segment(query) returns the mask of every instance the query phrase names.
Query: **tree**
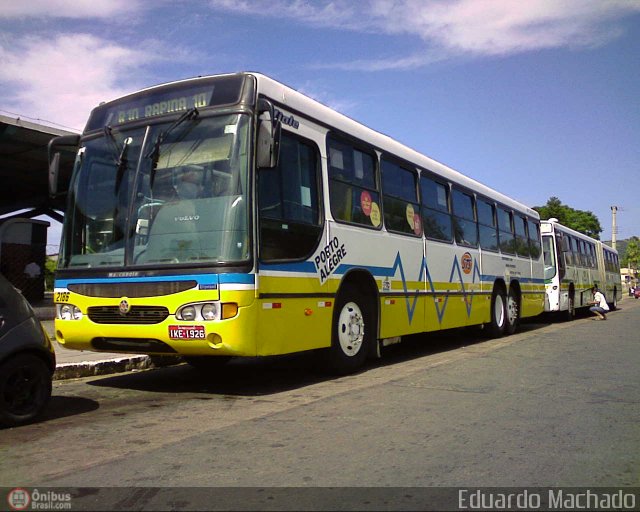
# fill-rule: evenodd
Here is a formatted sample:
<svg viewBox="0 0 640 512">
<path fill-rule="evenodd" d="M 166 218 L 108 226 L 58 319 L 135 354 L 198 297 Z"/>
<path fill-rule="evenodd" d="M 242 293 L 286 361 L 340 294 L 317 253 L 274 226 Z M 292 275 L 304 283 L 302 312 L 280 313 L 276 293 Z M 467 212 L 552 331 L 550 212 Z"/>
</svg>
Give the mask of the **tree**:
<svg viewBox="0 0 640 512">
<path fill-rule="evenodd" d="M 559 198 L 554 196 L 547 201 L 546 205 L 532 208 L 537 211 L 542 219 L 557 218 L 560 223 L 570 228 L 587 235 L 595 239 L 599 239 L 600 234 L 603 230 L 597 217 L 590 211 L 585 211 L 574 209 L 562 203 Z"/>
<path fill-rule="evenodd" d="M 628 242 L 626 248 L 625 253 L 622 259 L 622 265 L 627 267 L 636 269 L 640 268 L 640 239 L 634 235 Z"/>
</svg>

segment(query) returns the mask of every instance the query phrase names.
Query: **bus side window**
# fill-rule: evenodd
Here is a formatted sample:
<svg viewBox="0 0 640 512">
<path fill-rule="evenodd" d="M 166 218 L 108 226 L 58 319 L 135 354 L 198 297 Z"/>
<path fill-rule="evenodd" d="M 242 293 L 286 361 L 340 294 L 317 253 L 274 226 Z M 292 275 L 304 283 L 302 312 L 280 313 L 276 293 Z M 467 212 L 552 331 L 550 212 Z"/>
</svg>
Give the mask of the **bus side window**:
<svg viewBox="0 0 640 512">
<path fill-rule="evenodd" d="M 515 240 L 513 224 L 513 215 L 511 211 L 503 207 L 498 207 L 499 244 L 501 252 L 509 254 L 515 254 Z"/>
<path fill-rule="evenodd" d="M 417 194 L 417 176 L 416 172 L 405 168 L 395 163 L 383 158 L 381 162 L 384 215 L 385 224 L 388 230 L 418 236 L 422 235 Z"/>
<path fill-rule="evenodd" d="M 540 224 L 532 219 L 527 219 L 528 227 L 528 232 L 529 246 L 531 258 L 537 260 L 540 256 L 541 252 L 540 229 Z"/>
<path fill-rule="evenodd" d="M 478 219 L 479 237 L 479 242 L 480 246 L 483 250 L 498 251 L 498 238 L 496 217 L 495 210 L 495 205 L 483 199 L 479 198 L 476 203 Z"/>
<path fill-rule="evenodd" d="M 528 239 L 527 232 L 526 233 L 527 225 L 527 219 L 519 215 L 515 215 L 515 232 L 516 236 L 515 241 L 515 246 L 517 255 L 524 257 L 529 257 L 530 255 Z"/>
<path fill-rule="evenodd" d="M 373 153 L 363 151 L 349 143 L 340 141 L 334 138 L 328 138 L 328 147 L 329 188 L 331 211 L 335 219 L 372 228 L 381 228 L 382 224 L 380 198 L 375 172 L 375 164 L 376 160 Z"/>
<path fill-rule="evenodd" d="M 452 220 L 450 212 L 449 190 L 448 185 L 434 180 L 429 177 L 423 175 L 420 179 L 421 195 L 422 206 L 421 210 L 423 230 L 426 237 L 437 240 L 451 242 L 453 238 Z"/>
<path fill-rule="evenodd" d="M 319 152 L 316 145 L 309 141 L 298 138 L 283 132 L 281 138 L 280 151 L 278 165 L 274 168 L 261 168 L 258 177 L 258 190 L 260 218 L 260 260 L 302 259 L 309 256 L 315 248 L 322 231 L 322 218 L 319 198 L 320 194 L 319 179 Z"/>
<path fill-rule="evenodd" d="M 461 245 L 473 247 L 477 247 L 478 241 L 474 199 L 473 195 L 465 193 L 454 187 L 452 190 L 452 197 L 454 230 L 455 242 Z"/>
</svg>

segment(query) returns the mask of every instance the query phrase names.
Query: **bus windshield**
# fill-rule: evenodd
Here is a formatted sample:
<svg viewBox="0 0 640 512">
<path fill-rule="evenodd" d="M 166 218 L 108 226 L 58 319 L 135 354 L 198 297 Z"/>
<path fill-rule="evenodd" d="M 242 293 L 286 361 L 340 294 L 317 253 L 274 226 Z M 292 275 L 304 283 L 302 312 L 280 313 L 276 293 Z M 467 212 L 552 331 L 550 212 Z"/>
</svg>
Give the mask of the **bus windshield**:
<svg viewBox="0 0 640 512">
<path fill-rule="evenodd" d="M 106 128 L 102 134 L 84 142 L 78 153 L 69 195 L 70 202 L 63 235 L 60 268 L 116 267 L 212 264 L 246 261 L 249 257 L 248 203 L 247 198 L 249 166 L 249 116 L 241 114 L 201 117 L 196 114 L 176 123 L 169 122 L 119 131 Z"/>
<path fill-rule="evenodd" d="M 544 265 L 545 266 L 544 273 L 544 279 L 547 280 L 552 279 L 556 274 L 556 263 L 554 246 L 552 237 L 548 236 L 542 236 L 543 245 Z"/>
</svg>

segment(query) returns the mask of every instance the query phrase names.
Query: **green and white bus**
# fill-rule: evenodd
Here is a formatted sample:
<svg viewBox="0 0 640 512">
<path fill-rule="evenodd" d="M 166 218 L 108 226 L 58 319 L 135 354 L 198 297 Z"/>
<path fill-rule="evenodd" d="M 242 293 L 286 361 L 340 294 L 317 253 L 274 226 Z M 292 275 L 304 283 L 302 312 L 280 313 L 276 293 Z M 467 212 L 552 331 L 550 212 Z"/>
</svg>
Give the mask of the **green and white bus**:
<svg viewBox="0 0 640 512">
<path fill-rule="evenodd" d="M 545 300 L 545 312 L 561 313 L 568 321 L 574 318 L 576 309 L 588 307 L 593 299 L 591 290 L 594 285 L 604 294 L 611 309 L 616 309 L 617 303 L 622 297 L 622 290 L 619 260 L 617 251 L 599 241 L 560 224 L 556 218 L 541 221 L 545 272 L 546 295 Z"/>
</svg>

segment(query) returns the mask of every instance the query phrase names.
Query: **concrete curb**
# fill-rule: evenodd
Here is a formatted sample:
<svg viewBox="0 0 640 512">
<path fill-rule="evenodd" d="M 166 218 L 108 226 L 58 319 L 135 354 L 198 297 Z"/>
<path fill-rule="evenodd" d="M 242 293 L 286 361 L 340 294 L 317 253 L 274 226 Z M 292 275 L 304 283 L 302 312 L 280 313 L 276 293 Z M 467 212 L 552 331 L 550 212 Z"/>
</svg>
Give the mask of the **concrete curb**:
<svg viewBox="0 0 640 512">
<path fill-rule="evenodd" d="M 53 376 L 53 380 L 62 380 L 113 374 L 134 371 L 177 365 L 182 363 L 182 359 L 177 356 L 159 356 L 137 355 L 123 355 L 123 356 L 107 360 L 91 361 L 76 363 L 63 363 L 57 365 Z"/>
<path fill-rule="evenodd" d="M 116 359 L 99 361 L 90 361 L 78 363 L 65 363 L 57 365 L 53 376 L 53 380 L 61 380 L 111 374 L 137 370 L 144 370 L 155 366 L 149 356 L 145 355 L 136 355 L 134 356 L 125 356 Z"/>
</svg>

